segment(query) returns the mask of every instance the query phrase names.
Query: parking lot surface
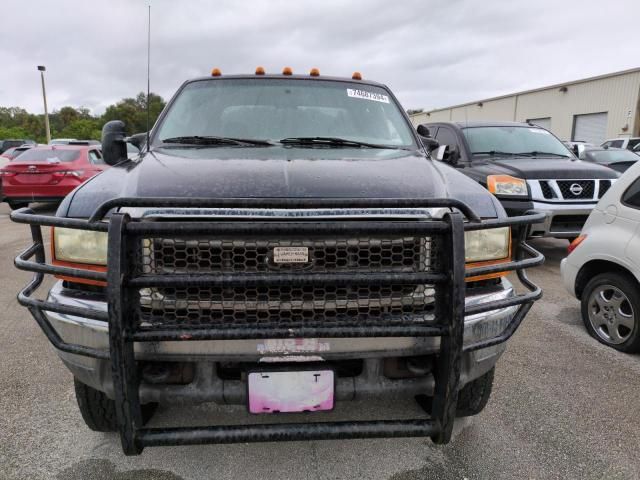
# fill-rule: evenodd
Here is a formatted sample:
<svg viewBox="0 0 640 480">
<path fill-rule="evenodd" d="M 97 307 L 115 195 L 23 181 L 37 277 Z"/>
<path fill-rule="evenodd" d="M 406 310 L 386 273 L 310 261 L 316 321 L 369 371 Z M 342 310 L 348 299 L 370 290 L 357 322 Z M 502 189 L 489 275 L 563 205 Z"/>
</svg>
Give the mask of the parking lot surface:
<svg viewBox="0 0 640 480">
<path fill-rule="evenodd" d="M 566 241 L 541 240 L 534 243 L 547 257 L 546 265 L 531 272 L 531 277 L 544 288 L 544 298 L 535 305 L 499 363 L 491 402 L 481 415 L 458 422 L 451 444 L 437 447 L 426 439 L 398 439 L 303 442 L 160 448 L 147 448 L 140 457 L 124 457 L 117 435 L 92 432 L 86 428 L 76 407 L 71 377 L 28 312 L 18 305 L 14 297 L 30 276 L 13 268 L 13 258 L 30 240 L 27 226 L 10 223 L 6 204 L 0 205 L 0 479 L 114 479 L 118 480 L 151 479 L 167 480 L 208 478 L 225 479 L 407 479 L 564 478 L 640 478 L 640 430 L 637 423 L 640 416 L 640 356 L 622 354 L 603 346 L 588 336 L 580 319 L 578 302 L 566 293 L 559 277 L 559 263 L 566 250 Z M 160 408 L 151 425 L 224 423 L 228 412 L 242 413 L 243 407 L 202 406 Z M 403 402 L 340 404 L 332 415 L 339 419 L 351 416 L 396 417 L 421 414 L 411 398 Z"/>
</svg>

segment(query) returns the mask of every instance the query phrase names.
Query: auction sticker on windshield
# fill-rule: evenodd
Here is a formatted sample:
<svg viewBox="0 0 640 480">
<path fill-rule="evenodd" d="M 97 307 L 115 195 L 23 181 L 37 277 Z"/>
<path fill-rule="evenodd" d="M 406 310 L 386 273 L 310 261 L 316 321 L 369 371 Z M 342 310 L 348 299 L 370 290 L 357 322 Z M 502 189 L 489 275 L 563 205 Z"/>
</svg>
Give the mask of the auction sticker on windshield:
<svg viewBox="0 0 640 480">
<path fill-rule="evenodd" d="M 389 97 L 385 95 L 377 93 L 369 92 L 364 90 L 354 89 L 347 89 L 347 93 L 349 97 L 356 98 L 365 99 L 385 103 L 389 103 Z"/>
</svg>

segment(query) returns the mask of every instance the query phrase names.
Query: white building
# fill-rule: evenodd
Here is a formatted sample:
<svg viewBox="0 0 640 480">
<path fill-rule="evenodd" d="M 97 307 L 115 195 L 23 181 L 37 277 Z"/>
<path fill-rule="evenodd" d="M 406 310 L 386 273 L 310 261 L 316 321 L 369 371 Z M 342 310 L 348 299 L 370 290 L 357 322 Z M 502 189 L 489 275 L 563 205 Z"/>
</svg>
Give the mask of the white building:
<svg viewBox="0 0 640 480">
<path fill-rule="evenodd" d="M 491 120 L 498 121 L 529 121 L 550 130 L 563 140 L 584 141 L 599 144 L 609 138 L 632 136 L 640 136 L 640 68 L 628 70 L 550 86 L 419 113 L 412 114 L 411 119 L 414 125 L 439 121 Z"/>
</svg>

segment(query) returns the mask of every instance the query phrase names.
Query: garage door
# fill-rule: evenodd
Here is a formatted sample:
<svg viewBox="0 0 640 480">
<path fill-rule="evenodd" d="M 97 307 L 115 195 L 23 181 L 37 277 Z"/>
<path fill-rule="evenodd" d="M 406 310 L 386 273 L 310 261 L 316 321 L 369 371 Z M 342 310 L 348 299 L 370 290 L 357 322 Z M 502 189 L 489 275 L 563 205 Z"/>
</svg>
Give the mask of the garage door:
<svg viewBox="0 0 640 480">
<path fill-rule="evenodd" d="M 574 122 L 572 140 L 575 141 L 582 141 L 598 145 L 605 141 L 606 137 L 607 121 L 607 112 L 600 113 L 577 115 L 574 116 Z"/>
<path fill-rule="evenodd" d="M 543 117 L 545 118 L 540 118 L 528 119 L 527 122 L 549 130 L 551 129 L 551 117 Z"/>
</svg>

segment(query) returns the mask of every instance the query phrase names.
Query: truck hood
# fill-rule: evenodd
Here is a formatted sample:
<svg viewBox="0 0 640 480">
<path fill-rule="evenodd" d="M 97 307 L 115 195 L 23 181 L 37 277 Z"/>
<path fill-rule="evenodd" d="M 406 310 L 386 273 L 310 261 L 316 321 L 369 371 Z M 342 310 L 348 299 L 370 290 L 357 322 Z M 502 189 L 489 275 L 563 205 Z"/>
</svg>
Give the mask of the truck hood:
<svg viewBox="0 0 640 480">
<path fill-rule="evenodd" d="M 616 172 L 606 167 L 589 162 L 574 159 L 551 158 L 547 157 L 527 158 L 520 158 L 495 160 L 484 163 L 473 163 L 472 168 L 487 175 L 496 174 L 505 174 L 525 179 L 613 179 L 619 176 Z"/>
<path fill-rule="evenodd" d="M 65 199 L 58 210 L 58 215 L 81 218 L 88 217 L 98 205 L 110 199 L 126 197 L 288 198 L 453 198 L 466 202 L 482 217 L 496 217 L 502 210 L 493 197 L 480 185 L 449 166 L 430 160 L 418 151 L 387 149 L 301 148 L 274 146 L 249 148 L 158 149 L 135 160 L 126 161 L 109 169 L 80 186 Z"/>
</svg>

